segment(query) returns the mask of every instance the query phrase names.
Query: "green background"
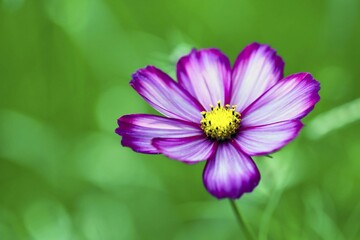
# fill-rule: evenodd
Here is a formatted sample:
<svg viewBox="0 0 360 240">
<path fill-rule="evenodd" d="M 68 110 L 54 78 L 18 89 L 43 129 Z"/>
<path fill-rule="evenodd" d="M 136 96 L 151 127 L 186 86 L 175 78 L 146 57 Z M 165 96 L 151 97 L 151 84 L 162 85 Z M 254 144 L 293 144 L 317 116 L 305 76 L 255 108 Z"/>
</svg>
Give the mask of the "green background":
<svg viewBox="0 0 360 240">
<path fill-rule="evenodd" d="M 255 157 L 263 178 L 253 193 L 245 195 L 236 202 L 249 225 L 260 239 L 359 239 L 360 235 L 360 141 L 359 134 L 360 120 L 359 78 L 360 46 L 360 2 L 356 0 L 305 1 L 218 1 L 182 1 L 38 0 L 0 0 L 0 240 L 26 239 L 45 240 L 92 239 L 96 240 L 137 239 L 208 239 L 242 239 L 228 200 L 218 201 L 206 192 L 201 177 L 204 163 L 189 166 L 158 155 L 138 154 L 120 146 L 120 137 L 114 134 L 117 118 L 127 113 L 150 113 L 154 112 L 128 84 L 132 73 L 148 64 L 155 65 L 174 77 L 176 60 L 193 48 L 217 47 L 228 55 L 232 62 L 243 47 L 254 41 L 270 44 L 286 62 L 285 75 L 303 71 L 311 72 L 321 83 L 321 100 L 314 110 L 304 121 L 306 125 L 298 138 L 271 158 Z"/>
</svg>

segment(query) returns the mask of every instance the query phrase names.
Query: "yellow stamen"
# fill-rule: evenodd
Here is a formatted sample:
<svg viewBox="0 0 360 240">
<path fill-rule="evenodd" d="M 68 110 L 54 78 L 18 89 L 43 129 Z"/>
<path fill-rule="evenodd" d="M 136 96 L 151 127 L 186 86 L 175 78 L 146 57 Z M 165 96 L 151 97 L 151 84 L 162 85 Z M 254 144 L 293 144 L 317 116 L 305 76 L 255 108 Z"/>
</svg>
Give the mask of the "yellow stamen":
<svg viewBox="0 0 360 240">
<path fill-rule="evenodd" d="M 222 141 L 223 140 L 230 139 L 237 131 L 240 125 L 241 118 L 241 114 L 235 111 L 237 105 L 233 105 L 230 109 L 230 104 L 226 104 L 223 108 L 219 100 L 216 107 L 210 105 L 211 111 L 204 111 L 200 113 L 203 117 L 201 121 L 201 127 L 207 137 L 218 140 Z"/>
</svg>

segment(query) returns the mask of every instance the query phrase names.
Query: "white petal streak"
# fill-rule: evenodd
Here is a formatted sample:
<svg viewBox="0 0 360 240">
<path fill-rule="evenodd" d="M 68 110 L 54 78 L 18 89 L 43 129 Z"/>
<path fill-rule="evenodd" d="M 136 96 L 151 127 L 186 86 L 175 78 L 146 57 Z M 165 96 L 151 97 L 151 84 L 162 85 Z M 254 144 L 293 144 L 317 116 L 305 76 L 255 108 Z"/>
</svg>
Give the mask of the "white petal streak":
<svg viewBox="0 0 360 240">
<path fill-rule="evenodd" d="M 252 156 L 257 155 L 263 155 L 271 153 L 278 150 L 287 144 L 297 136 L 303 125 L 299 120 L 293 120 L 266 125 L 241 129 L 235 140 L 243 151 L 248 154 Z"/>
<path fill-rule="evenodd" d="M 320 99 L 318 92 L 320 89 L 319 83 L 308 73 L 298 73 L 289 76 L 280 81 L 260 97 L 243 112 L 242 124 L 244 127 L 264 125 L 289 120 L 299 119 L 307 115 L 314 107 L 314 106 Z"/>
<path fill-rule="evenodd" d="M 219 145 L 216 154 L 208 160 L 203 175 L 204 184 L 207 190 L 214 196 L 220 199 L 223 198 L 233 198 L 231 199 L 239 198 L 243 193 L 252 191 L 257 185 L 259 183 L 260 177 L 259 171 L 250 157 L 242 152 L 234 143 L 227 142 Z"/>
<path fill-rule="evenodd" d="M 232 73 L 232 93 L 231 104 L 236 104 L 241 112 L 242 111 L 274 84 L 283 77 L 283 73 L 284 63 L 280 57 L 276 55 L 276 51 L 271 48 L 267 45 L 261 45 L 257 43 L 254 43 L 247 46 L 239 55 L 235 63 Z"/>
<path fill-rule="evenodd" d="M 211 104 L 215 105 L 219 100 L 224 104 L 231 100 L 228 98 L 229 94 L 231 72 L 229 60 L 223 53 L 216 49 L 203 49 L 201 50 L 194 50 L 188 55 L 181 58 L 177 64 L 177 76 L 180 84 L 198 100 L 205 109 L 209 109 Z"/>
<path fill-rule="evenodd" d="M 166 137 L 172 137 L 179 138 L 198 135 L 202 134 L 202 131 L 199 126 L 179 120 L 162 117 L 153 115 L 143 114 L 134 114 L 130 115 L 125 115 L 118 119 L 118 123 L 119 127 L 116 129 L 116 133 L 122 136 L 122 144 L 133 149 L 134 151 L 144 153 L 160 153 L 158 149 L 153 146 L 151 142 L 153 138 Z"/>
<path fill-rule="evenodd" d="M 201 119 L 201 115 L 200 113 L 203 109 L 196 99 L 195 99 L 177 83 L 171 79 L 168 75 L 164 73 L 160 70 L 151 66 L 146 67 L 146 68 L 138 70 L 133 76 L 133 78 L 130 84 L 148 103 L 161 113 L 168 117 L 199 123 Z"/>
<path fill-rule="evenodd" d="M 170 158 L 188 163 L 195 163 L 200 161 L 207 160 L 214 152 L 216 148 L 216 143 L 208 139 L 202 134 L 200 135 L 183 138 L 157 138 L 153 139 L 152 143 L 161 153 Z"/>
</svg>

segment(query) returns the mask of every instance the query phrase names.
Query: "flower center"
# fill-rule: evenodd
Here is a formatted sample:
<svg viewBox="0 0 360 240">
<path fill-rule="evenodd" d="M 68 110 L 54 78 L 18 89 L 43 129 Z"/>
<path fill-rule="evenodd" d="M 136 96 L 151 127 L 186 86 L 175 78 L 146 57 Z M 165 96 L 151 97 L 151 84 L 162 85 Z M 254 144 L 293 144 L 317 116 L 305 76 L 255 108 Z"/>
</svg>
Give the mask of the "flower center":
<svg viewBox="0 0 360 240">
<path fill-rule="evenodd" d="M 223 108 L 220 101 L 217 102 L 217 107 L 211 106 L 211 111 L 205 111 L 201 112 L 203 117 L 201 121 L 201 129 L 203 130 L 207 137 L 218 140 L 223 140 L 230 139 L 237 131 L 240 125 L 241 118 L 241 114 L 235 111 L 237 105 L 233 105 L 230 109 L 230 104 L 226 104 Z"/>
</svg>

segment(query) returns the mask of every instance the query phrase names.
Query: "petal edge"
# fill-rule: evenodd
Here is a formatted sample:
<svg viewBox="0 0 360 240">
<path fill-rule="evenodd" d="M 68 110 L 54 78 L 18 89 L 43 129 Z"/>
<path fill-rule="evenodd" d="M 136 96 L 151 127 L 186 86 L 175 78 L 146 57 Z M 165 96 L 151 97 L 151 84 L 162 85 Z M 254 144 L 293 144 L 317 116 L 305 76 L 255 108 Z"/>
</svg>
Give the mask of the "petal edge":
<svg viewBox="0 0 360 240">
<path fill-rule="evenodd" d="M 160 70 L 152 66 L 147 66 L 146 68 L 140 69 L 135 73 L 133 74 L 133 78 L 130 82 L 130 85 L 154 108 L 161 113 L 168 117 L 199 123 L 201 119 L 201 115 L 200 112 L 204 110 L 197 100 L 193 97 L 169 76 Z"/>
<path fill-rule="evenodd" d="M 245 47 L 236 59 L 232 72 L 232 94 L 231 103 L 237 105 L 239 110 L 242 111 L 261 95 L 278 81 L 283 78 L 284 63 L 281 57 L 277 55 L 276 51 L 269 46 L 257 43 L 252 43 Z"/>
<path fill-rule="evenodd" d="M 185 137 L 203 134 L 199 126 L 195 124 L 175 119 L 168 118 L 154 115 L 146 114 L 131 114 L 129 115 L 125 115 L 118 119 L 118 123 L 119 127 L 115 131 L 118 135 L 122 136 L 122 145 L 128 147 L 137 152 L 144 153 L 152 154 L 156 154 L 160 153 L 151 143 L 152 139 L 158 137 L 166 137 L 170 136 L 177 137 Z"/>
<path fill-rule="evenodd" d="M 293 140 L 299 133 L 303 125 L 299 120 L 293 120 L 291 121 L 280 122 L 276 123 L 267 125 L 251 127 L 241 129 L 235 140 L 242 150 L 247 154 L 251 156 L 256 156 L 269 154 L 279 150 Z"/>
<path fill-rule="evenodd" d="M 226 55 L 217 49 L 206 49 L 196 50 L 194 49 L 187 55 L 180 58 L 177 64 L 177 77 L 180 85 L 181 85 L 193 96 L 200 102 L 205 109 L 209 109 L 211 104 L 215 105 L 219 100 L 224 104 L 230 101 L 229 95 L 231 80 L 231 69 L 230 62 Z"/>
<path fill-rule="evenodd" d="M 152 144 L 159 150 L 159 152 L 172 159 L 181 161 L 190 164 L 195 163 L 206 160 L 213 155 L 216 149 L 216 143 L 209 140 L 203 135 L 200 135 L 182 138 L 156 138 L 152 140 Z"/>
<path fill-rule="evenodd" d="M 203 174 L 203 181 L 207 191 L 218 199 L 227 198 L 235 199 L 241 197 L 244 193 L 253 191 L 253 190 L 258 184 L 260 180 L 260 174 L 255 164 L 251 158 L 240 150 L 236 144 L 228 142 L 219 145 L 216 154 L 207 161 Z"/>
<path fill-rule="evenodd" d="M 279 81 L 256 100 L 247 108 L 242 113 L 243 116 L 242 121 L 243 126 L 247 127 L 250 126 L 256 126 L 291 120 L 300 119 L 304 117 L 313 109 L 315 105 L 320 99 L 319 93 L 320 87 L 320 83 L 313 78 L 311 74 L 307 73 L 298 73 L 289 76 Z"/>
</svg>

